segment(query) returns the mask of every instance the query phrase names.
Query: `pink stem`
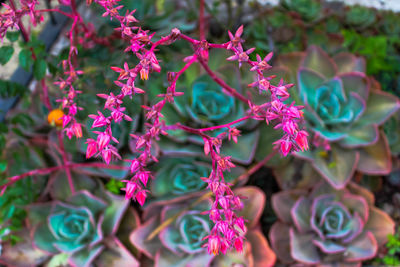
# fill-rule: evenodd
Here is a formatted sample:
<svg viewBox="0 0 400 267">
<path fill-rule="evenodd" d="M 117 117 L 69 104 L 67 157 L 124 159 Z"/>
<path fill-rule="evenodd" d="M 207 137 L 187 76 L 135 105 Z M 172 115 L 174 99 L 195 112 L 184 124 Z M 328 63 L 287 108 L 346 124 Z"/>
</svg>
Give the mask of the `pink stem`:
<svg viewBox="0 0 400 267">
<path fill-rule="evenodd" d="M 204 11 L 204 0 L 200 0 L 199 11 L 199 24 L 200 40 L 205 40 L 205 28 Z"/>
<path fill-rule="evenodd" d="M 18 26 L 20 29 L 22 35 L 25 42 L 28 42 L 29 40 L 30 39 L 28 34 L 22 22 L 19 17 L 18 22 Z M 16 10 L 15 3 L 14 5 L 14 0 L 10 0 L 10 5 L 14 12 Z"/>
<path fill-rule="evenodd" d="M 57 131 L 58 138 L 61 152 L 62 152 L 63 164 L 66 166 L 68 165 L 68 161 L 67 159 L 65 150 L 63 142 L 63 137 L 60 131 Z M 75 190 L 73 182 L 70 168 L 68 167 L 65 167 L 65 169 L 67 176 L 68 181 L 71 192 L 73 195 L 75 192 Z"/>
<path fill-rule="evenodd" d="M 99 163 L 95 162 L 97 163 L 70 163 L 66 165 L 56 166 L 52 167 L 33 170 L 19 175 L 10 177 L 5 180 L 11 180 L 7 183 L 2 185 L 0 185 L 0 191 L 5 188 L 13 184 L 18 181 L 31 176 L 36 175 L 45 175 L 55 171 L 60 170 L 66 168 L 70 168 L 91 167 L 103 168 L 120 170 L 123 169 L 129 169 L 129 167 L 114 165 L 108 165 L 103 163 Z"/>
<path fill-rule="evenodd" d="M 223 128 L 228 128 L 230 126 L 240 122 L 248 119 L 252 117 L 250 116 L 246 116 L 241 118 L 226 124 L 214 126 L 212 127 L 198 129 L 200 132 L 211 131 Z"/>
<path fill-rule="evenodd" d="M 36 10 L 36 12 L 57 12 L 61 14 L 70 18 L 74 18 L 75 17 L 71 14 L 65 12 L 59 9 L 39 9 L 41 10 Z"/>
<path fill-rule="evenodd" d="M 211 70 L 207 64 L 203 59 L 199 57 L 199 61 L 202 66 L 208 74 L 214 81 L 220 85 L 233 96 L 245 103 L 248 104 L 249 100 L 227 84 L 221 79 Z"/>
<path fill-rule="evenodd" d="M 41 82 L 41 84 L 43 92 L 44 102 L 46 106 L 49 111 L 52 110 L 52 107 L 50 102 L 48 93 L 48 89 L 45 82 L 45 79 L 42 79 Z"/>
<path fill-rule="evenodd" d="M 266 156 L 263 160 L 259 162 L 248 170 L 248 171 L 238 177 L 236 180 L 240 180 L 246 177 L 250 176 L 260 169 L 261 168 L 279 152 L 277 150 L 273 150 L 271 153 Z"/>
</svg>

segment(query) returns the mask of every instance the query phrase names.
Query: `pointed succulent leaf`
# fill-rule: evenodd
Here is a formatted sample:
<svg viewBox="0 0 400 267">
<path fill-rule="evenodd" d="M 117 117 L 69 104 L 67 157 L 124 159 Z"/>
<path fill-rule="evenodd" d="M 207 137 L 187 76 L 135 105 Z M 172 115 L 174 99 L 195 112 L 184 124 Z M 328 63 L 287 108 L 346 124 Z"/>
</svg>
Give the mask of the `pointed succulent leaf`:
<svg viewBox="0 0 400 267">
<path fill-rule="evenodd" d="M 370 95 L 367 102 L 367 106 L 365 111 L 363 115 L 357 123 L 357 125 L 367 125 L 372 123 L 377 125 L 381 125 L 383 123 L 400 108 L 400 101 L 394 96 L 382 91 L 371 91 Z"/>
<path fill-rule="evenodd" d="M 169 266 L 184 267 L 188 266 L 195 267 L 206 267 L 210 266 L 211 261 L 214 256 L 207 253 L 208 252 L 187 255 L 186 257 L 180 257 L 172 253 L 165 249 L 161 249 L 155 256 L 155 266 L 159 267 L 164 266 Z"/>
<path fill-rule="evenodd" d="M 340 148 L 336 146 L 332 146 L 332 148 L 328 156 L 316 154 L 314 160 L 313 165 L 318 172 L 336 189 L 341 189 L 345 187 L 354 173 L 359 159 L 359 152 L 352 150 L 345 150 Z"/>
<path fill-rule="evenodd" d="M 40 224 L 34 229 L 33 236 L 33 242 L 34 246 L 40 249 L 48 252 L 54 254 L 59 252 L 59 250 L 54 247 L 53 244 L 56 240 L 56 239 L 48 227 L 44 224 Z"/>
<path fill-rule="evenodd" d="M 310 46 L 307 50 L 306 56 L 301 64 L 301 66 L 322 74 L 328 79 L 334 77 L 337 71 L 337 68 L 335 64 L 329 56 L 320 48 L 316 46 Z"/>
<path fill-rule="evenodd" d="M 120 266 L 140 267 L 139 263 L 123 245 L 118 239 L 114 237 L 109 237 L 105 242 L 105 248 L 95 260 L 95 265 L 99 267 Z"/>
<path fill-rule="evenodd" d="M 276 255 L 280 261 L 287 264 L 293 262 L 294 260 L 291 255 L 290 253 L 291 249 L 290 242 L 290 238 L 289 234 L 290 228 L 289 226 L 278 221 L 273 224 L 270 230 L 269 237 L 271 242 L 271 246 L 276 254 Z"/>
<path fill-rule="evenodd" d="M 374 207 L 370 207 L 370 210 L 369 219 L 366 224 L 364 228 L 372 233 L 376 239 L 378 246 L 381 246 L 386 243 L 388 239 L 387 238 L 389 234 L 394 234 L 395 230 L 395 224 L 394 222 L 388 214 L 381 210 Z"/>
<path fill-rule="evenodd" d="M 135 257 L 139 257 L 139 251 L 134 247 L 130 241 L 129 236 L 133 229 L 139 228 L 140 224 L 140 219 L 138 214 L 135 209 L 131 208 L 133 207 L 129 207 L 124 215 L 117 232 L 116 236 L 121 242 Z"/>
<path fill-rule="evenodd" d="M 265 194 L 258 187 L 247 186 L 234 190 L 235 195 L 242 196 L 246 197 L 242 201 L 245 208 L 241 210 L 238 214 L 239 216 L 243 216 L 247 222 L 246 226 L 251 229 L 258 223 L 264 208 L 266 199 Z"/>
<path fill-rule="evenodd" d="M 81 190 L 83 191 L 76 192 L 75 194 L 68 198 L 67 202 L 73 205 L 86 207 L 95 215 L 102 211 L 107 207 L 107 203 L 103 200 L 93 195 L 89 192 L 85 190 Z"/>
<path fill-rule="evenodd" d="M 322 240 L 317 238 L 317 239 L 312 240 L 313 244 L 317 246 L 322 252 L 329 254 L 340 253 L 346 251 L 346 247 L 340 245 L 330 240 Z"/>
<path fill-rule="evenodd" d="M 366 201 L 369 206 L 373 206 L 375 201 L 374 194 L 365 188 L 353 182 L 351 182 L 348 184 L 348 188 L 350 192 L 350 193 L 363 197 Z"/>
<path fill-rule="evenodd" d="M 101 244 L 99 244 L 95 246 L 90 248 L 85 248 L 77 252 L 76 252 L 69 257 L 69 261 L 72 266 L 81 267 L 88 267 L 93 261 L 102 251 L 105 247 Z"/>
<path fill-rule="evenodd" d="M 250 242 L 251 246 L 252 258 L 253 258 L 254 266 L 259 266 L 270 267 L 274 266 L 274 265 L 276 261 L 276 256 L 272 249 L 270 247 L 267 240 L 261 232 L 256 230 L 255 231 L 253 230 L 254 231 L 249 231 L 246 236 L 246 239 Z"/>
<path fill-rule="evenodd" d="M 70 188 L 68 184 L 68 179 L 66 175 L 65 171 L 60 171 L 51 176 L 52 181 L 50 193 L 54 199 L 65 200 L 71 195 Z M 97 185 L 96 180 L 87 176 L 83 174 L 79 174 L 71 170 L 74 185 L 76 190 L 80 190 L 84 189 L 93 192 Z"/>
<path fill-rule="evenodd" d="M 304 233 L 311 229 L 310 225 L 311 215 L 310 207 L 312 202 L 307 198 L 303 196 L 301 196 L 296 202 L 293 206 L 291 210 L 291 214 L 293 222 L 297 229 L 300 233 Z"/>
<path fill-rule="evenodd" d="M 378 128 L 376 125 L 370 124 L 372 125 L 367 125 L 363 127 L 352 129 L 348 132 L 347 131 L 347 136 L 339 141 L 339 142 L 341 146 L 350 148 L 370 145 L 378 141 L 379 133 Z"/>
<path fill-rule="evenodd" d="M 254 157 L 256 149 L 258 146 L 258 142 L 260 133 L 257 129 L 253 131 L 241 134 L 238 138 L 238 142 L 236 143 L 231 141 L 229 142 L 223 143 L 222 148 L 223 146 L 222 154 L 227 156 L 228 155 L 232 157 L 232 160 L 242 164 L 246 164 L 246 165 L 251 163 Z"/>
<path fill-rule="evenodd" d="M 317 247 L 313 244 L 312 240 L 316 237 L 312 234 L 301 234 L 297 232 L 292 228 L 289 230 L 290 236 L 291 256 L 296 260 L 303 263 L 310 264 L 317 264 L 321 261 L 318 251 Z M 306 246 L 303 244 L 307 244 Z"/>
<path fill-rule="evenodd" d="M 159 225 L 159 218 L 153 217 L 148 220 L 133 231 L 130 235 L 130 239 L 131 243 L 135 246 L 149 258 L 154 259 L 154 256 L 158 250 L 162 247 L 159 239 L 157 236 L 150 240 L 147 240 L 149 236 Z"/>
<path fill-rule="evenodd" d="M 280 187 L 284 190 L 293 189 L 295 188 L 304 189 L 312 187 L 321 180 L 321 176 L 315 171 L 311 164 L 307 161 L 296 158 L 293 158 L 286 164 L 274 169 L 274 174 L 277 181 Z"/>
<path fill-rule="evenodd" d="M 392 165 L 390 150 L 385 135 L 382 133 L 380 133 L 380 137 L 378 141 L 374 144 L 366 147 L 360 148 L 359 151 L 360 158 L 358 163 L 357 168 L 360 172 L 377 175 L 382 174 L 384 175 L 390 173 Z"/>
<path fill-rule="evenodd" d="M 349 73 L 345 73 L 338 76 L 341 80 L 343 85 L 343 91 L 344 89 L 346 95 L 350 95 L 351 93 L 355 93 L 360 96 L 360 97 L 366 101 L 367 101 L 368 98 L 370 93 L 370 82 L 366 75 L 364 73 L 358 72 L 351 72 Z"/>
<path fill-rule="evenodd" d="M 364 58 L 358 57 L 352 54 L 344 52 L 334 55 L 333 59 L 338 69 L 338 74 L 345 73 L 354 72 L 358 72 L 365 73 L 366 71 L 366 64 Z"/>
<path fill-rule="evenodd" d="M 290 82 L 295 82 L 296 80 L 297 70 L 298 70 L 303 59 L 306 53 L 302 52 L 291 52 L 293 53 L 284 54 L 280 55 L 277 60 L 277 66 L 284 66 L 288 68 L 291 78 L 287 81 Z"/>
<path fill-rule="evenodd" d="M 31 226 L 35 226 L 41 222 L 43 222 L 43 218 L 47 218 L 49 215 L 51 210 L 51 206 L 53 206 L 49 203 L 36 203 L 26 207 L 27 211 L 27 217 L 29 222 Z"/>
<path fill-rule="evenodd" d="M 124 199 L 124 197 L 115 195 L 109 192 L 104 193 L 109 204 L 104 211 L 103 216 L 104 214 L 104 219 L 101 228 L 105 237 L 111 234 L 115 234 L 119 226 L 122 219 L 122 217 L 128 207 L 129 203 L 129 202 Z"/>
<path fill-rule="evenodd" d="M 375 255 L 377 251 L 377 242 L 375 238 L 371 232 L 365 232 L 360 235 L 353 241 L 350 243 L 346 251 L 345 255 L 346 261 L 361 261 L 373 258 Z"/>
<path fill-rule="evenodd" d="M 306 194 L 306 190 L 292 190 L 290 191 L 283 191 L 273 195 L 271 199 L 273 208 L 277 215 L 280 220 L 286 223 L 292 223 L 291 212 L 291 210 L 294 205 L 300 196 Z"/>
<path fill-rule="evenodd" d="M 322 75 L 315 71 L 308 69 L 300 69 L 297 76 L 298 80 L 298 84 L 300 97 L 303 102 L 309 105 L 314 109 L 317 107 L 317 88 L 323 83 L 325 79 Z"/>
</svg>

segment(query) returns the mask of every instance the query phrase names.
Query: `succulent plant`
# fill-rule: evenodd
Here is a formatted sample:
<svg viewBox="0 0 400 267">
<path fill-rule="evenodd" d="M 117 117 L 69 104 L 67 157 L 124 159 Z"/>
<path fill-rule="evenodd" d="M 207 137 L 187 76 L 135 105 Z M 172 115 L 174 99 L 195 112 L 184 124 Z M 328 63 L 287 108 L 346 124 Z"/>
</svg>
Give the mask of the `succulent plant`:
<svg viewBox="0 0 400 267">
<path fill-rule="evenodd" d="M 376 11 L 371 8 L 366 7 L 358 5 L 353 5 L 355 6 L 348 7 L 348 9 L 345 15 L 345 19 L 346 23 L 353 27 L 360 28 L 358 29 L 365 28 L 366 28 L 370 26 L 375 22 L 376 22 Z"/>
<path fill-rule="evenodd" d="M 203 74 L 198 66 L 191 66 L 182 78 L 177 84 L 176 91 L 185 93 L 175 99 L 173 105 L 166 105 L 163 109 L 164 119 L 167 125 L 172 125 L 179 122 L 185 125 L 197 128 L 201 128 L 225 124 L 246 116 L 244 103 L 225 92 L 221 86 L 219 85 L 208 76 Z M 247 122 L 244 121 L 235 125 L 241 132 L 239 139 L 242 145 L 231 142 L 227 142 L 222 145 L 222 153 L 231 156 L 233 160 L 241 163 L 248 164 L 251 162 L 258 139 L 258 131 L 254 130 L 255 122 L 251 121 Z M 240 71 L 231 63 L 226 60 L 229 55 L 224 51 L 211 51 L 209 57 L 209 65 L 219 77 L 223 78 L 228 84 L 239 92 L 243 94 L 247 84 L 244 80 L 251 76 L 248 72 L 242 77 Z M 203 146 L 204 140 L 200 137 L 189 134 L 183 131 L 171 131 L 168 136 L 176 142 L 183 142 L 190 141 L 190 143 Z M 182 150 L 185 146 L 181 145 L 171 146 L 171 140 L 164 142 L 161 140 L 160 145 L 161 149 L 170 152 L 174 152 Z M 160 89 L 163 85 L 153 84 L 151 88 L 155 92 L 163 93 Z M 207 133 L 216 136 L 227 129 L 213 131 Z M 197 154 L 203 154 L 200 146 L 198 149 L 194 148 L 189 149 L 192 153 L 197 151 Z M 226 64 L 220 66 L 222 62 L 226 62 Z"/>
<path fill-rule="evenodd" d="M 211 164 L 195 157 L 185 156 L 187 157 L 164 157 L 160 158 L 160 162 L 156 164 L 152 169 L 154 177 L 151 182 L 151 191 L 154 198 L 152 201 L 168 201 L 168 203 L 177 202 L 183 199 L 190 198 L 194 195 L 203 194 L 208 183 L 201 181 L 201 177 L 208 177 L 212 168 Z M 226 181 L 235 185 L 239 182 L 243 184 L 246 180 L 237 181 L 233 181 L 246 171 L 244 168 L 237 166 L 228 173 L 226 173 L 225 178 Z"/>
<path fill-rule="evenodd" d="M 42 203 L 38 203 L 27 206 L 28 224 L 30 231 L 30 238 L 25 237 L 26 241 L 14 247 L 8 247 L 2 258 L 6 263 L 18 266 L 27 266 L 26 257 L 33 262 L 57 261 L 62 259 L 63 265 L 84 267 L 89 266 L 139 266 L 137 261 L 119 239 L 121 233 L 117 233 L 124 215 L 128 217 L 129 222 L 124 222 L 123 228 L 128 228 L 130 232 L 132 228 L 139 224 L 138 215 L 132 209 L 128 209 L 128 204 L 123 197 L 114 195 L 99 188 L 99 183 L 94 195 L 87 190 L 80 190 L 63 199 Z M 63 196 L 62 188 L 53 196 Z M 58 181 L 66 176 L 56 176 Z M 81 175 L 81 180 L 91 179 Z M 29 245 L 26 242 L 32 242 L 33 246 Z M 15 253 L 20 250 L 23 253 Z M 81 184 L 77 183 L 78 189 Z M 60 182 L 55 181 L 60 186 Z"/>
<path fill-rule="evenodd" d="M 211 208 L 212 201 L 206 195 L 197 199 L 187 200 L 183 202 L 166 205 L 161 204 L 157 207 L 153 206 L 149 209 L 145 209 L 144 216 L 145 223 L 131 233 L 130 239 L 132 243 L 142 251 L 145 255 L 153 260 L 155 266 L 173 266 L 182 267 L 189 266 L 194 267 L 215 266 L 224 267 L 232 266 L 236 264 L 242 264 L 246 266 L 273 266 L 275 261 L 275 257 L 268 245 L 267 241 L 256 227 L 265 203 L 265 196 L 260 190 L 254 187 L 244 187 L 235 190 L 235 194 L 247 197 L 244 201 L 244 205 L 249 208 L 242 211 L 242 215 L 248 220 L 246 226 L 248 229 L 243 253 L 228 253 L 224 255 L 210 255 L 203 246 L 204 242 L 202 239 L 209 234 L 212 227 L 212 223 L 207 216 L 201 213 Z"/>
<path fill-rule="evenodd" d="M 272 205 L 279 219 L 272 227 L 270 233 L 271 244 L 279 259 L 285 263 L 297 262 L 308 265 L 317 266 L 361 266 L 361 262 L 372 258 L 376 255 L 378 247 L 387 242 L 387 236 L 394 233 L 394 222 L 386 213 L 374 206 L 374 197 L 371 192 L 353 183 L 349 183 L 346 189 L 336 190 L 323 180 L 310 191 L 299 189 L 283 191 L 272 196 Z"/>
<path fill-rule="evenodd" d="M 306 21 L 311 21 L 315 20 L 321 16 L 321 8 L 322 10 L 321 3 L 317 0 L 281 0 L 281 5 L 288 9 L 288 10 L 293 11 L 297 13 Z"/>
<path fill-rule="evenodd" d="M 380 90 L 379 84 L 374 80 L 366 76 L 364 60 L 348 53 L 341 53 L 331 58 L 320 48 L 311 45 L 306 52 L 285 54 L 277 58 L 279 67 L 272 71 L 280 75 L 287 75 L 286 80 L 297 84 L 297 94 L 293 94 L 296 101 L 305 105 L 304 114 L 308 130 L 315 134 L 311 141 L 312 145 L 309 151 L 297 153 L 298 156 L 310 161 L 317 171 L 333 186 L 338 189 L 344 187 L 356 169 L 361 172 L 374 175 L 389 173 L 391 168 L 390 151 L 384 134 L 377 129 L 382 124 L 394 113 L 400 108 L 400 101 L 395 97 Z"/>
</svg>

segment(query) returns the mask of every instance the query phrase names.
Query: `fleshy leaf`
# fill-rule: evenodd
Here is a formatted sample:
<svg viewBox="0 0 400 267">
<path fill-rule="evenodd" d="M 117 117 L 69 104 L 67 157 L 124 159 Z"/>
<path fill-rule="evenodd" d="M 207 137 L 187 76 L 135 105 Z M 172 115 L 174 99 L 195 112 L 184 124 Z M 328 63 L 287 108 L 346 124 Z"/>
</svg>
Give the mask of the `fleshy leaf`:
<svg viewBox="0 0 400 267">
<path fill-rule="evenodd" d="M 400 108 L 400 103 L 398 99 L 392 95 L 388 93 L 381 91 L 371 91 L 370 95 L 367 102 L 367 106 L 366 110 L 362 116 L 357 123 L 359 125 L 367 125 L 373 123 L 377 125 L 381 125 L 383 123 Z"/>
<path fill-rule="evenodd" d="M 33 238 L 33 243 L 37 248 L 41 249 L 50 253 L 55 253 L 59 252 L 53 245 L 53 244 L 56 240 L 54 236 L 49 229 L 46 224 L 39 224 L 35 230 L 34 229 Z"/>
<path fill-rule="evenodd" d="M 292 208 L 291 211 L 292 220 L 300 233 L 304 233 L 312 228 L 310 226 L 311 213 L 310 208 L 311 210 L 312 203 L 309 199 L 302 196 L 296 202 Z"/>
<path fill-rule="evenodd" d="M 378 128 L 376 125 L 366 125 L 365 127 L 349 130 L 351 131 L 347 132 L 347 136 L 339 141 L 339 144 L 345 147 L 354 148 L 352 147 L 365 146 L 370 145 L 374 143 L 378 140 L 379 133 Z"/>
<path fill-rule="evenodd" d="M 366 101 L 368 99 L 370 88 L 370 83 L 367 77 L 364 73 L 358 72 L 353 72 L 349 73 L 346 73 L 338 76 L 342 80 L 343 88 L 346 93 L 346 95 L 350 95 L 351 93 L 355 93 L 359 95 L 360 97 Z"/>
<path fill-rule="evenodd" d="M 364 229 L 369 231 L 373 234 L 376 239 L 379 247 L 387 242 L 387 236 L 390 234 L 394 234 L 395 230 L 395 224 L 388 214 L 379 209 L 375 207 L 370 207 L 370 212 L 368 221 L 364 227 Z"/>
<path fill-rule="evenodd" d="M 292 207 L 293 207 L 299 197 L 303 195 L 308 191 L 304 190 L 291 190 L 289 191 L 282 191 L 277 193 L 273 195 L 271 199 L 273 208 L 276 214 L 281 221 L 289 224 L 292 223 L 291 212 Z"/>
<path fill-rule="evenodd" d="M 288 164 L 283 165 L 276 168 L 274 170 L 275 177 L 280 187 L 284 190 L 293 189 L 295 188 L 304 189 L 312 187 L 321 180 L 321 176 L 314 170 L 311 164 L 307 161 L 296 158 L 291 158 Z M 302 157 L 297 154 L 296 152 L 296 156 Z"/>
<path fill-rule="evenodd" d="M 242 200 L 245 208 L 241 210 L 238 214 L 244 217 L 244 219 L 248 220 L 247 224 L 246 224 L 248 228 L 253 228 L 258 222 L 263 211 L 266 199 L 265 194 L 257 187 L 247 186 L 234 190 L 235 195 L 239 196 L 243 196 L 247 198 Z"/>
<path fill-rule="evenodd" d="M 367 202 L 369 206 L 373 206 L 375 201 L 374 195 L 370 191 L 363 187 L 362 187 L 355 183 L 351 182 L 350 182 L 348 186 L 349 191 L 353 194 L 356 195 L 362 196 Z"/>
<path fill-rule="evenodd" d="M 99 212 L 104 210 L 107 206 L 107 203 L 105 202 L 101 199 L 93 195 L 89 192 L 85 190 L 78 192 L 70 197 L 67 202 L 76 206 L 82 206 L 86 207 L 95 215 Z"/>
<path fill-rule="evenodd" d="M 316 264 L 320 262 L 319 254 L 317 248 L 313 245 L 312 240 L 316 237 L 312 234 L 300 234 L 296 232 L 292 227 L 289 232 L 290 234 L 290 243 L 291 249 L 290 247 L 291 254 L 294 259 L 303 263 L 310 264 Z"/>
<path fill-rule="evenodd" d="M 116 236 L 128 250 L 132 253 L 137 257 L 139 253 L 139 251 L 132 244 L 129 239 L 129 235 L 133 229 L 137 229 L 140 225 L 140 221 L 139 216 L 136 211 L 136 210 L 131 207 L 128 207 L 128 208 L 124 215 L 117 232 Z"/>
<path fill-rule="evenodd" d="M 324 77 L 318 73 L 314 71 L 307 69 L 300 69 L 298 73 L 298 82 L 299 94 L 303 102 L 309 105 L 314 109 L 316 108 L 317 104 L 316 100 L 316 96 L 317 88 L 318 88 L 322 85 L 324 81 Z"/>
<path fill-rule="evenodd" d="M 51 196 L 55 199 L 62 200 L 66 200 L 71 194 L 71 192 L 68 183 L 68 179 L 66 175 L 65 171 L 60 171 L 56 173 L 50 178 L 54 181 L 51 184 L 51 188 L 50 192 Z M 83 174 L 79 174 L 71 170 L 74 185 L 76 191 L 84 189 L 93 192 L 96 188 L 97 184 L 95 179 L 90 177 Z"/>
<path fill-rule="evenodd" d="M 246 234 L 246 238 L 251 244 L 251 249 L 254 265 L 255 266 L 261 266 L 265 267 L 274 266 L 274 265 L 276 261 L 276 256 L 275 254 L 269 246 L 268 242 L 264 236 L 260 231 L 250 231 Z"/>
<path fill-rule="evenodd" d="M 34 226 L 43 221 L 43 219 L 48 217 L 50 213 L 51 209 L 51 204 L 49 203 L 37 203 L 27 206 L 28 222 L 29 220 L 30 226 Z"/>
<path fill-rule="evenodd" d="M 148 236 L 159 226 L 159 220 L 157 217 L 153 217 L 137 228 L 130 234 L 130 239 L 131 243 L 135 246 L 148 257 L 153 259 L 157 251 L 161 246 L 160 240 L 156 237 L 150 240 L 147 240 Z"/>
<path fill-rule="evenodd" d="M 361 261 L 373 258 L 375 255 L 377 251 L 377 242 L 372 233 L 370 232 L 365 232 L 360 235 L 354 240 L 350 243 L 345 253 L 346 262 L 347 261 Z"/>
<path fill-rule="evenodd" d="M 290 240 L 289 233 L 290 227 L 280 222 L 275 222 L 272 226 L 269 233 L 269 237 L 271 242 L 271 246 L 276 254 L 280 261 L 287 264 L 290 263 L 294 261 L 290 253 L 291 248 L 290 247 Z"/>
<path fill-rule="evenodd" d="M 318 172 L 336 189 L 340 189 L 344 188 L 350 179 L 353 175 L 356 168 L 358 162 L 359 156 L 358 152 L 353 150 L 345 150 L 340 148 L 336 146 L 332 146 L 332 149 L 327 157 L 320 155 L 316 154 L 314 160 L 313 165 Z"/>
<path fill-rule="evenodd" d="M 107 236 L 111 234 L 115 234 L 117 230 L 122 219 L 122 217 L 128 207 L 129 203 L 129 202 L 124 199 L 124 197 L 115 195 L 109 192 L 106 192 L 107 199 L 109 203 L 107 207 L 104 211 L 104 220 L 102 226 L 102 228 L 104 236 Z"/>
<path fill-rule="evenodd" d="M 362 219 L 364 223 L 368 220 L 369 214 L 369 207 L 367 201 L 361 196 L 350 194 L 344 194 L 342 198 L 341 197 L 341 202 L 348 208 L 354 212 L 358 213 Z"/>
<path fill-rule="evenodd" d="M 306 55 L 301 65 L 301 66 L 322 74 L 327 78 L 331 78 L 335 75 L 337 70 L 335 64 L 329 56 L 320 48 L 316 46 L 310 46 L 307 50 Z"/>
<path fill-rule="evenodd" d="M 291 79 L 288 81 L 293 82 L 297 81 L 296 80 L 296 77 L 297 71 L 300 66 L 301 63 L 304 58 L 305 54 L 304 52 L 293 52 L 291 53 L 278 55 L 280 56 L 277 59 L 277 66 L 283 66 L 288 68 L 290 72 Z"/>
<path fill-rule="evenodd" d="M 343 73 L 354 72 L 358 72 L 365 73 L 366 69 L 366 64 L 364 58 L 360 57 L 356 57 L 355 55 L 349 53 L 343 52 L 334 56 L 333 59 L 337 66 L 339 74 Z"/>
<path fill-rule="evenodd" d="M 385 136 L 382 132 L 378 141 L 374 144 L 370 146 L 363 147 L 358 150 L 360 154 L 360 159 L 358 163 L 357 170 L 364 173 L 377 175 L 382 174 L 384 175 L 390 173 L 392 165 L 390 150 Z"/>
<path fill-rule="evenodd" d="M 155 265 L 153 266 L 160 267 L 164 266 L 185 267 L 189 266 L 192 267 L 206 267 L 210 266 L 210 263 L 214 256 L 210 255 L 206 252 L 187 255 L 184 257 L 180 257 L 176 255 L 165 249 L 161 249 L 155 256 Z"/>
<path fill-rule="evenodd" d="M 95 258 L 99 255 L 104 248 L 104 246 L 100 244 L 90 248 L 85 248 L 77 252 L 76 252 L 70 256 L 69 261 L 73 266 L 86 267 L 90 266 L 90 265 Z"/>
<path fill-rule="evenodd" d="M 338 244 L 337 244 L 330 240 L 322 240 L 314 239 L 313 242 L 314 246 L 315 245 L 325 253 L 330 254 L 344 252 L 346 249 L 347 248 L 342 246 Z"/>
<path fill-rule="evenodd" d="M 101 253 L 95 260 L 95 265 L 98 267 L 105 267 L 116 266 L 114 267 L 120 266 L 139 267 L 140 265 L 138 261 L 134 258 L 118 239 L 114 238 L 108 238 L 105 242 L 105 248 Z"/>
<path fill-rule="evenodd" d="M 232 159 L 242 164 L 250 164 L 254 157 L 258 142 L 259 137 L 260 135 L 259 131 L 256 130 L 246 133 L 245 133 L 238 137 L 238 143 L 230 142 L 222 144 L 223 150 L 221 151 L 223 155 L 228 155 L 232 157 Z"/>
</svg>

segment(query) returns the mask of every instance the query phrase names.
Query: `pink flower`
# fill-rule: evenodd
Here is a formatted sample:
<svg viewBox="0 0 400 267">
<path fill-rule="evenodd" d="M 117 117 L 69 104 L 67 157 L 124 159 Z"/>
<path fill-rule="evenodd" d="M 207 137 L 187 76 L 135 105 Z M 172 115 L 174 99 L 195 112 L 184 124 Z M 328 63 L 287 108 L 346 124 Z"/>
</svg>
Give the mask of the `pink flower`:
<svg viewBox="0 0 400 267">
<path fill-rule="evenodd" d="M 217 255 L 219 254 L 220 246 L 220 238 L 217 236 L 210 236 L 208 239 L 208 253 L 211 254 Z"/>
<path fill-rule="evenodd" d="M 97 140 L 97 142 L 99 150 L 102 150 L 109 144 L 110 140 L 110 136 L 106 133 L 102 132 L 98 135 Z"/>
<path fill-rule="evenodd" d="M 97 151 L 97 142 L 95 140 L 91 139 L 87 139 L 87 142 L 86 143 L 88 144 L 86 152 L 86 158 L 91 158 Z"/>
<path fill-rule="evenodd" d="M 242 238 L 238 237 L 240 238 L 236 238 L 234 242 L 234 246 L 237 252 L 242 253 L 243 251 L 243 242 Z"/>
<path fill-rule="evenodd" d="M 102 150 L 102 156 L 107 165 L 110 163 L 112 157 L 112 153 L 110 149 L 106 148 Z"/>
<path fill-rule="evenodd" d="M 143 206 L 145 202 L 146 198 L 146 191 L 144 190 L 142 190 L 138 192 L 136 196 L 136 199 L 141 206 Z"/>
<path fill-rule="evenodd" d="M 124 180 L 121 182 L 127 182 L 126 187 L 121 189 L 122 190 L 126 191 L 125 198 L 127 200 L 132 198 L 133 197 L 134 197 L 135 192 L 138 187 L 136 183 L 128 180 Z"/>
<path fill-rule="evenodd" d="M 308 133 L 306 131 L 302 130 L 298 132 L 296 137 L 295 140 L 297 144 L 300 148 L 303 151 L 308 149 L 309 148 L 308 144 L 308 140 L 307 139 Z"/>
<path fill-rule="evenodd" d="M 279 145 L 280 152 L 281 152 L 283 156 L 287 156 L 291 150 L 292 144 L 289 140 L 283 139 L 281 139 L 277 141 L 272 144 Z"/>
</svg>

